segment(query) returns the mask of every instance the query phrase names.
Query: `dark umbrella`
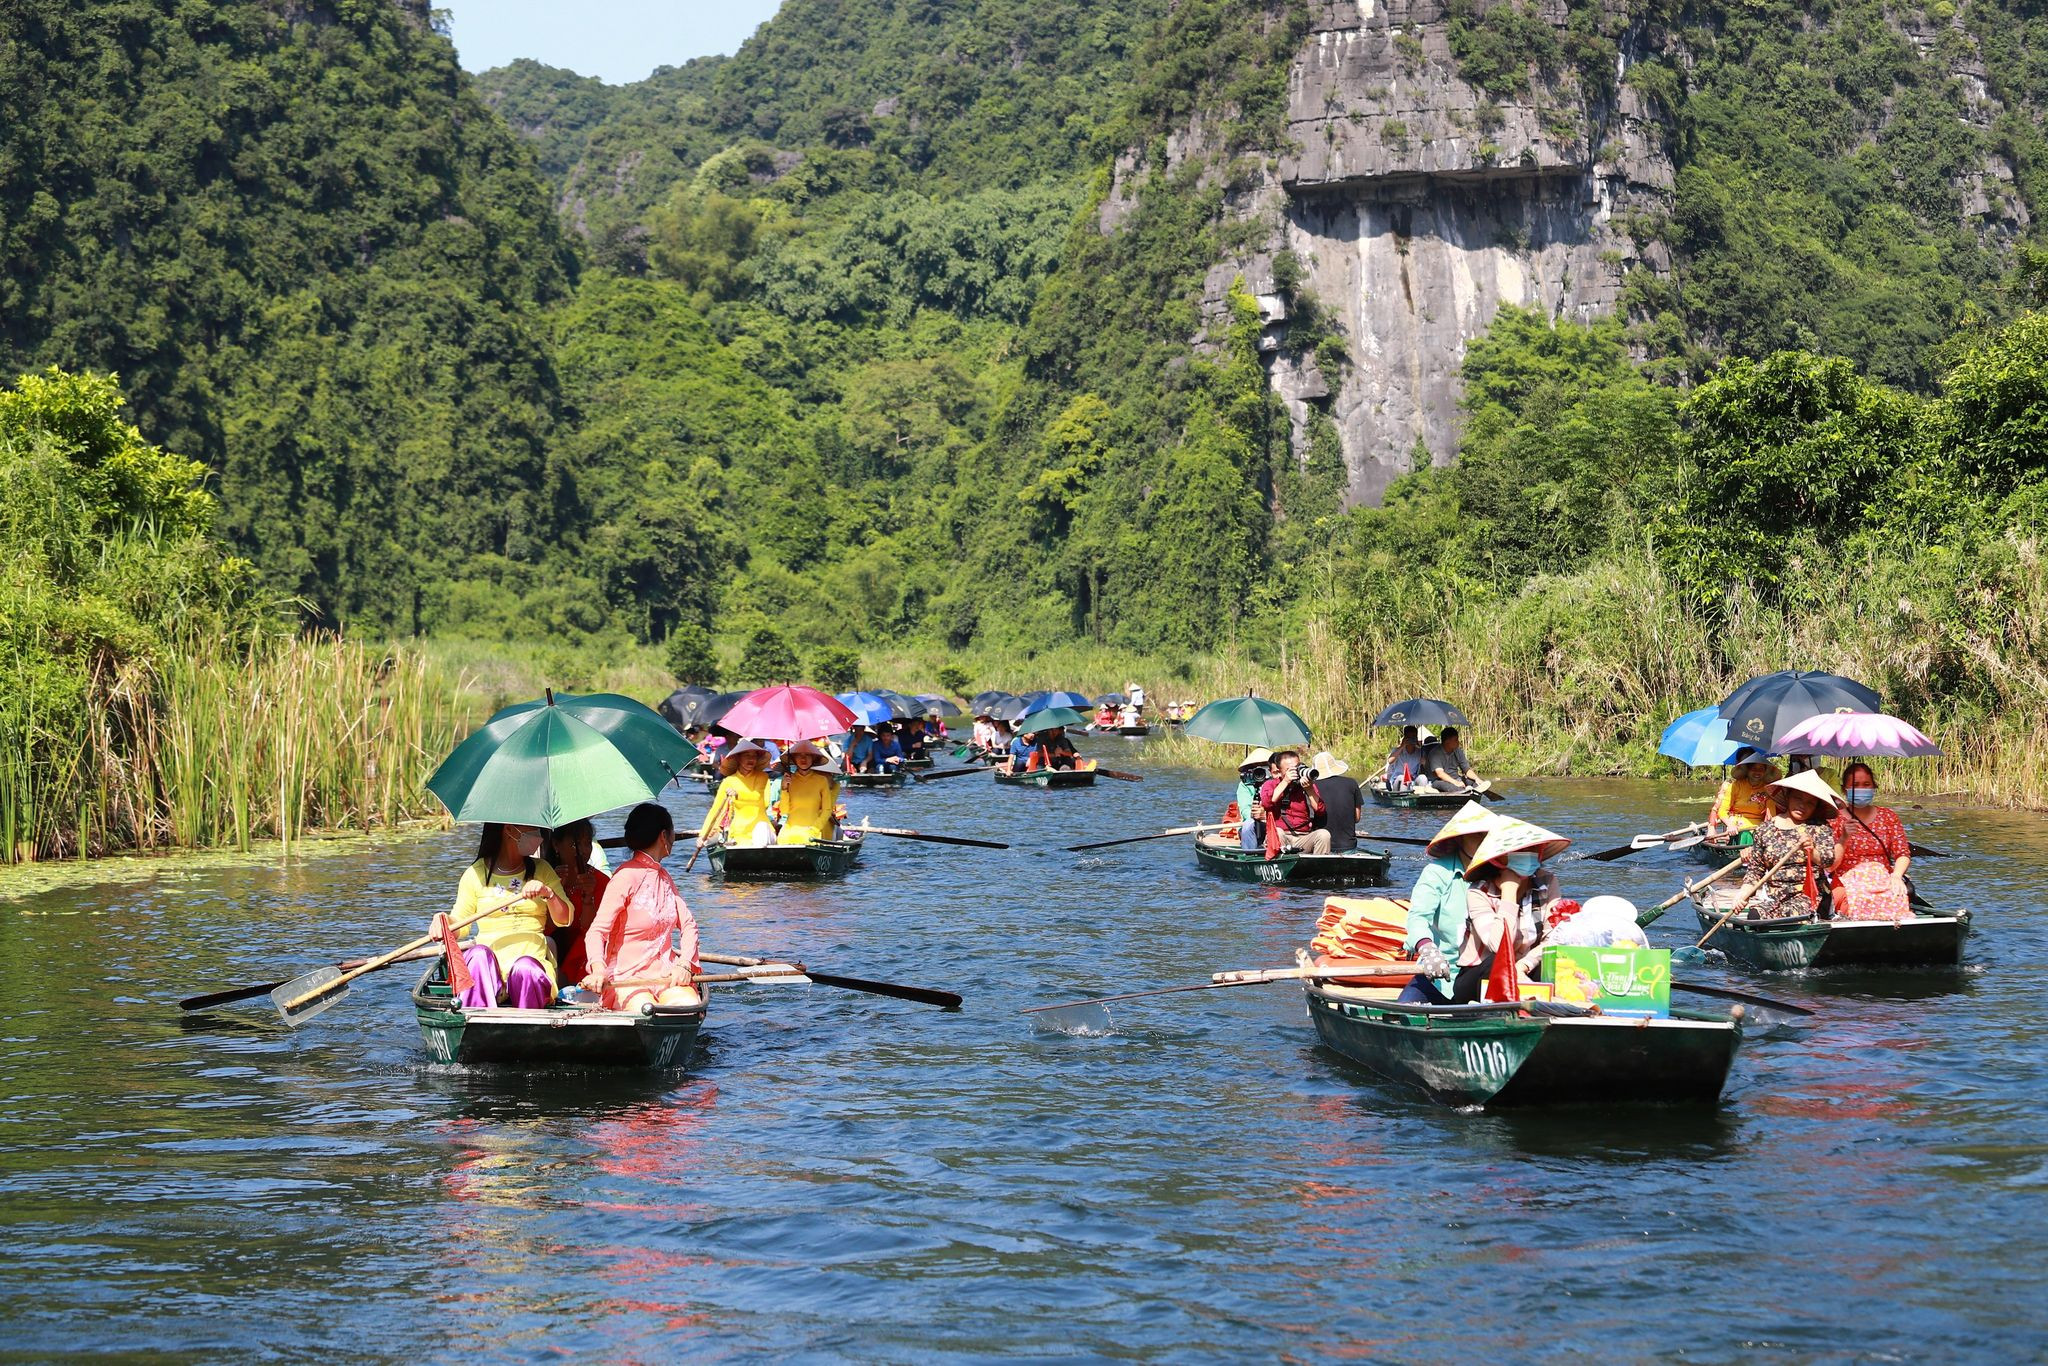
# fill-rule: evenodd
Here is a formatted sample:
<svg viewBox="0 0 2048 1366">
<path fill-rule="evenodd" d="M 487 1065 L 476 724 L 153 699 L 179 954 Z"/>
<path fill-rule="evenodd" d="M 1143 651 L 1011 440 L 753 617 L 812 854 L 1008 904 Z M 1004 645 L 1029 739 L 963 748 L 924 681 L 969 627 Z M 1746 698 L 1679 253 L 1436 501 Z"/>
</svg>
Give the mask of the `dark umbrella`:
<svg viewBox="0 0 2048 1366">
<path fill-rule="evenodd" d="M 1012 696 L 989 705 L 988 711 L 992 719 L 1008 722 L 1014 722 L 1026 714 L 1030 709 L 1030 705 L 1024 698 Z"/>
<path fill-rule="evenodd" d="M 1787 670 L 1754 678 L 1735 690 L 1719 707 L 1719 715 L 1726 720 L 1729 740 L 1770 752 L 1779 752 L 1783 738 L 1808 719 L 1831 713 L 1880 713 L 1883 709 L 1879 694 L 1860 682 L 1822 671 Z"/>
<path fill-rule="evenodd" d="M 1469 726 L 1470 722 L 1461 710 L 1447 702 L 1423 697 L 1394 703 L 1383 710 L 1371 723 L 1375 726 Z"/>
<path fill-rule="evenodd" d="M 970 700 L 970 704 L 977 712 L 984 707 L 1014 696 L 1015 695 L 1003 690 L 995 690 L 991 689 L 975 694 Z"/>
<path fill-rule="evenodd" d="M 920 700 L 890 689 L 871 689 L 871 695 L 879 698 L 889 705 L 894 720 L 905 720 L 922 718 L 924 714 L 924 703 Z"/>
<path fill-rule="evenodd" d="M 664 701 L 660 714 L 679 730 L 693 726 L 710 726 L 723 716 L 745 693 L 714 694 L 709 692 L 697 693 L 682 689 Z"/>
<path fill-rule="evenodd" d="M 926 715 L 942 719 L 959 718 L 964 714 L 959 706 L 949 699 L 940 695 L 918 695 L 917 700 L 924 703 Z"/>
<path fill-rule="evenodd" d="M 1084 694 L 1068 690 L 1038 690 L 1025 693 L 1022 700 L 1027 704 L 1027 714 L 1051 707 L 1086 708 L 1093 705 Z"/>
<path fill-rule="evenodd" d="M 1121 706 L 1126 699 L 1124 694 L 1118 693 L 1111 693 L 1095 698 L 1091 705 L 1096 707 L 1109 706 Z"/>
<path fill-rule="evenodd" d="M 656 711 L 674 727 L 680 730 L 695 723 L 684 718 L 684 709 L 695 699 L 702 698 L 707 699 L 716 695 L 714 690 L 703 685 L 691 684 L 674 691 L 657 706 Z"/>
</svg>

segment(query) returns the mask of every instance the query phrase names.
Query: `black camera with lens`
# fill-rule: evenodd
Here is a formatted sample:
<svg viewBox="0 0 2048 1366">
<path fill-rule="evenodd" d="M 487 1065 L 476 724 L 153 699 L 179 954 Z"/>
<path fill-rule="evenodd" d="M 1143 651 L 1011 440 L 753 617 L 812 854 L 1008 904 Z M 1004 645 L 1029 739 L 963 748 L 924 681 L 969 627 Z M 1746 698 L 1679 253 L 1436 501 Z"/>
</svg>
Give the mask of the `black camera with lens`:
<svg viewBox="0 0 2048 1366">
<path fill-rule="evenodd" d="M 1272 776 L 1272 768 L 1268 765 L 1260 764 L 1241 769 L 1239 775 L 1255 787 L 1261 787 Z"/>
</svg>

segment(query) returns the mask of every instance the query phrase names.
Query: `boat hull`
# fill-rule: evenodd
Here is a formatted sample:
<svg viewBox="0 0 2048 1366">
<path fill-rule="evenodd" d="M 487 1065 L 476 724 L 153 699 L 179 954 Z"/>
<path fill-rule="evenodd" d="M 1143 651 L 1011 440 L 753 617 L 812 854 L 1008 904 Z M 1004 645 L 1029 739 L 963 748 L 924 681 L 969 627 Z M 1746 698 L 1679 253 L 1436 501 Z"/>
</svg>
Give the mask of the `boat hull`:
<svg viewBox="0 0 2048 1366">
<path fill-rule="evenodd" d="M 718 842 L 705 847 L 713 875 L 728 880 L 807 880 L 842 876 L 853 868 L 861 852 L 862 840 L 856 838 L 831 841 L 817 841 L 806 845 L 730 846 Z"/>
<path fill-rule="evenodd" d="M 1799 921 L 1777 930 L 1768 922 L 1732 921 L 1715 935 L 1708 947 L 1720 947 L 1729 959 L 1760 971 L 1798 970 L 1803 968 L 1941 966 L 1960 963 L 1971 920 L 1968 910 L 1951 915 L 1921 916 L 1902 922 L 1846 921 Z M 1711 928 L 1720 918 L 1712 909 L 1698 911 L 1702 932 Z"/>
<path fill-rule="evenodd" d="M 690 1063 L 707 1008 L 654 1007 L 643 1013 L 555 1005 L 541 1010 L 502 1008 L 463 1010 L 454 1005 L 439 961 L 415 987 L 413 1002 L 423 1042 L 433 1061 L 451 1064 L 563 1065 L 659 1071 L 679 1069 Z"/>
<path fill-rule="evenodd" d="M 1651 1021 L 1611 1017 L 1535 1018 L 1500 1008 L 1401 1009 L 1388 1004 L 1350 1000 L 1311 984 L 1306 987 L 1308 1013 L 1324 1045 L 1383 1078 L 1419 1088 L 1446 1105 L 1498 1108 L 1561 1105 L 1710 1104 L 1719 1099 L 1740 1043 L 1741 1026 L 1733 1020 L 1686 1016 Z"/>
<path fill-rule="evenodd" d="M 1141 737 L 1148 736 L 1151 731 L 1151 725 L 1124 726 L 1114 727 L 1115 733 L 1127 737 Z"/>
<path fill-rule="evenodd" d="M 1400 809 L 1451 809 L 1462 807 L 1470 798 L 1470 794 L 1408 791 L 1398 791 L 1374 784 L 1367 789 L 1376 805 Z"/>
<path fill-rule="evenodd" d="M 904 786 L 908 781 L 906 773 L 900 772 L 882 773 L 856 773 L 840 775 L 838 780 L 842 786 L 849 788 L 894 788 Z"/>
<path fill-rule="evenodd" d="M 996 785 L 1034 787 L 1045 790 L 1058 790 L 1094 786 L 1096 775 L 1093 770 L 1075 769 L 1071 770 L 1039 770 L 1035 772 L 1017 774 L 993 773 Z"/>
<path fill-rule="evenodd" d="M 1391 854 L 1384 850 L 1362 849 L 1350 852 L 1319 855 L 1284 853 L 1269 859 L 1259 850 L 1249 850 L 1208 844 L 1198 840 L 1194 843 L 1198 865 L 1232 880 L 1270 884 L 1337 886 L 1384 885 L 1391 862 Z"/>
<path fill-rule="evenodd" d="M 1717 836 L 1705 838 L 1691 848 L 1690 852 L 1696 861 L 1718 868 L 1742 856 L 1753 841 L 1747 831 L 1734 836 Z"/>
</svg>

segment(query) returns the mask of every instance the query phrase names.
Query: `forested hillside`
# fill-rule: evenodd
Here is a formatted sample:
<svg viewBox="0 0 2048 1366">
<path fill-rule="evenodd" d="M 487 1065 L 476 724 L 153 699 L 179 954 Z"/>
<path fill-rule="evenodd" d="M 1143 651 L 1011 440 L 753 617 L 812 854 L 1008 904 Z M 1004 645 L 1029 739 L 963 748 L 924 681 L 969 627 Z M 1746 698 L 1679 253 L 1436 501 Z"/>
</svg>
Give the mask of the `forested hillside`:
<svg viewBox="0 0 2048 1366">
<path fill-rule="evenodd" d="M 114 370 L 145 437 L 213 468 L 228 542 L 319 620 L 371 630 L 598 641 L 714 632 L 729 671 L 741 642 L 773 628 L 799 652 L 917 640 L 1015 650 L 1070 636 L 1185 655 L 1233 639 L 1261 653 L 1364 590 L 1329 561 L 1333 546 L 1401 543 L 1380 512 L 1345 512 L 1337 436 L 1317 411 L 1293 431 L 1264 383 L 1274 356 L 1313 357 L 1335 381 L 1367 364 L 1292 263 L 1271 262 L 1289 321 L 1273 328 L 1246 295 L 1202 299 L 1204 273 L 1260 230 L 1235 214 L 1241 191 L 1283 147 L 1289 69 L 1322 7 L 1293 0 L 794 0 L 733 58 L 695 61 L 616 88 L 530 61 L 468 79 L 417 0 L 24 2 L 0 17 L 1 365 Z M 1667 211 L 1626 224 L 1662 268 L 1634 271 L 1590 390 L 1573 393 L 1576 444 L 1533 446 L 1474 371 L 1463 469 L 1412 475 L 1391 502 L 1449 529 L 1424 570 L 1499 595 L 1570 556 L 1620 554 L 1686 482 L 1681 399 L 1728 355 L 1831 354 L 1916 401 L 1941 391 L 1945 370 L 2026 306 L 2048 69 L 2048 19 L 2017 0 L 1913 8 L 1462 1 L 1412 7 L 1414 26 L 1442 23 L 1459 76 L 1507 102 L 1533 89 L 1639 90 L 1660 121 L 1676 173 Z M 1473 361 L 1551 347 L 1517 314 Z"/>
</svg>

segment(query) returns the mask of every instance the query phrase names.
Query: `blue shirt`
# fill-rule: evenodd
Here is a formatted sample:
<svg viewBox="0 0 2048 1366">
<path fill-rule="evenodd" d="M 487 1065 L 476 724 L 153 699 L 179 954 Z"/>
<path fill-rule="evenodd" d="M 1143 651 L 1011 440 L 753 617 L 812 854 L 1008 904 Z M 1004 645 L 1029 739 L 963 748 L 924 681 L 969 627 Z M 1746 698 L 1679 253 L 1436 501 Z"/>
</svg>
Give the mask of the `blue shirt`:
<svg viewBox="0 0 2048 1366">
<path fill-rule="evenodd" d="M 1032 744 L 1021 734 L 1012 739 L 1009 748 L 1009 753 L 1019 771 L 1027 764 L 1033 748 Z"/>
</svg>

